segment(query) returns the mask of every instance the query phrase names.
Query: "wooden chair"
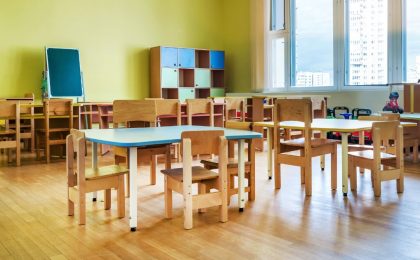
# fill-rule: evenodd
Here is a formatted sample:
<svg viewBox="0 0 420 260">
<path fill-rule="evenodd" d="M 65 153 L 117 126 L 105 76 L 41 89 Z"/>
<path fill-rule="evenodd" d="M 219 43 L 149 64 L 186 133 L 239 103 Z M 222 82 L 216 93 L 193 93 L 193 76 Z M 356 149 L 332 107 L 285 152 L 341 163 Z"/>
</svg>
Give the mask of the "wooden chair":
<svg viewBox="0 0 420 260">
<path fill-rule="evenodd" d="M 20 139 L 24 141 L 30 151 L 33 152 L 35 151 L 35 122 L 34 118 L 26 119 L 21 119 L 20 126 L 21 132 Z M 30 105 L 34 104 L 34 93 L 26 93 L 23 99 L 19 101 L 20 105 L 21 105 L 20 109 L 21 117 L 28 116 L 34 116 L 34 107 Z M 9 129 L 15 129 L 16 124 L 14 119 L 6 123 Z"/>
<path fill-rule="evenodd" d="M 275 120 L 274 136 L 275 144 L 275 188 L 279 189 L 281 186 L 281 164 L 287 164 L 301 167 L 301 183 L 305 185 L 306 195 L 310 196 L 312 192 L 312 157 L 331 154 L 331 181 L 332 189 L 335 190 L 337 186 L 337 141 L 323 138 L 312 138 L 311 124 L 312 120 L 311 99 L 281 99 L 276 101 L 274 118 Z M 280 141 L 280 131 L 279 122 L 283 121 L 298 121 L 304 123 L 303 138 Z M 300 155 L 290 154 L 293 151 L 298 151 Z"/>
<path fill-rule="evenodd" d="M 44 116 L 44 129 L 38 129 L 36 138 L 37 156 L 38 160 L 40 158 L 41 140 L 43 137 L 43 146 L 47 163 L 50 163 L 51 146 L 60 146 L 64 147 L 66 143 L 66 137 L 70 132 L 73 127 L 73 114 L 72 99 L 51 99 L 47 100 L 44 100 L 43 108 Z M 62 149 L 62 155 L 64 150 Z"/>
<path fill-rule="evenodd" d="M 0 129 L 0 149 L 8 149 L 8 161 L 12 160 L 11 159 L 11 149 L 16 149 L 16 165 L 19 166 L 21 162 L 20 138 L 21 133 L 20 128 L 20 107 L 19 102 L 9 101 L 0 101 L 0 118 L 7 120 L 15 120 L 15 129 L 9 129 L 7 125 L 6 125 L 5 129 Z"/>
<path fill-rule="evenodd" d="M 413 151 L 412 155 L 413 159 L 413 162 L 416 163 L 418 162 L 418 158 L 419 152 L 418 148 L 419 146 L 418 129 L 414 127 L 412 128 L 408 128 L 404 129 L 403 138 L 404 142 L 403 143 L 404 149 L 406 154 L 410 154 L 411 148 Z M 396 120 L 400 121 L 400 114 L 394 113 L 382 113 L 381 115 L 385 117 L 390 120 Z"/>
<path fill-rule="evenodd" d="M 156 112 L 157 122 L 158 126 L 173 125 L 181 125 L 181 105 L 178 99 L 154 99 L 156 107 Z M 165 119 L 173 119 L 177 121 L 173 122 L 167 124 L 163 122 L 161 122 Z"/>
<path fill-rule="evenodd" d="M 399 193 L 404 191 L 404 172 L 403 149 L 403 130 L 398 121 L 390 121 L 386 122 L 375 122 L 372 129 L 373 135 L 373 150 L 349 152 L 348 157 L 348 166 L 350 177 L 351 190 L 357 190 L 357 185 L 356 168 L 359 167 L 371 170 L 372 181 L 374 189 L 374 193 L 377 197 L 381 195 L 381 182 L 394 179 L 397 180 L 397 190 Z M 383 152 L 381 146 L 385 146 L 387 152 Z"/>
<path fill-rule="evenodd" d="M 86 193 L 104 190 L 104 205 L 106 210 L 111 209 L 111 189 L 117 189 L 117 197 L 118 217 L 122 219 L 125 215 L 124 175 L 128 173 L 127 167 L 115 165 L 100 167 L 96 169 L 92 168 L 85 169 L 85 146 L 86 142 L 84 133 L 78 130 L 72 129 L 70 135 L 68 135 L 66 139 L 67 147 L 67 163 L 66 163 L 68 183 L 68 215 L 73 217 L 74 213 L 75 204 L 78 204 L 78 210 L 79 224 L 83 226 L 86 222 L 86 207 L 85 203 L 86 199 Z M 76 160 L 74 160 L 74 155 L 76 155 Z"/>
<path fill-rule="evenodd" d="M 157 124 L 157 108 L 155 100 L 115 100 L 113 103 L 113 118 L 114 128 L 118 128 L 121 123 L 126 127 L 155 127 Z M 137 155 L 138 164 L 145 163 L 150 163 L 151 167 L 150 182 L 154 186 L 156 183 L 156 177 L 157 155 L 166 155 L 166 168 L 170 168 L 171 163 L 170 146 L 168 145 L 153 145 L 155 146 L 139 147 Z M 128 163 L 128 152 L 127 148 L 119 147 L 114 147 L 115 163 L 117 164 L 124 163 Z"/>
<path fill-rule="evenodd" d="M 226 97 L 225 100 L 225 122 L 228 121 L 245 121 L 246 101 L 246 99 L 241 97 Z M 238 115 L 239 112 L 239 117 Z"/>
<path fill-rule="evenodd" d="M 245 188 L 245 191 L 248 192 L 248 198 L 251 202 L 255 200 L 255 165 L 251 163 L 255 161 L 255 156 L 253 144 L 252 140 L 248 140 L 248 161 L 245 162 L 245 177 L 248 181 L 248 187 Z M 234 156 L 234 141 L 228 141 L 228 150 L 229 158 L 227 163 L 227 167 L 228 185 L 227 183 L 228 191 L 228 202 L 230 202 L 230 197 L 233 195 L 238 194 L 238 188 L 235 187 L 234 177 L 238 175 L 238 163 Z M 252 127 L 252 122 L 243 122 L 227 121 L 225 127 L 233 129 L 246 130 L 250 131 Z M 209 159 L 201 160 L 201 162 L 206 169 L 217 169 L 219 166 L 219 162 L 218 157 L 214 159 Z"/>
<path fill-rule="evenodd" d="M 186 100 L 187 106 L 187 121 L 188 125 L 193 125 L 193 116 L 198 118 L 202 116 L 205 117 L 209 117 L 208 122 L 203 125 L 210 126 L 214 126 L 214 114 L 213 101 L 210 99 L 188 99 Z"/>
<path fill-rule="evenodd" d="M 222 130 L 216 130 L 212 131 L 187 131 L 182 133 L 182 144 L 183 167 L 181 168 L 162 170 L 165 175 L 165 213 L 167 218 L 172 218 L 172 190 L 184 195 L 184 229 L 190 229 L 193 227 L 192 215 L 194 209 L 201 209 L 215 206 L 219 206 L 220 214 L 219 218 L 222 223 L 228 221 L 227 201 L 228 197 L 227 182 L 227 143 Z M 198 154 L 215 154 L 219 156 L 218 172 L 211 171 L 199 166 L 192 166 L 192 156 Z M 195 195 L 192 194 L 192 184 L 199 184 L 199 194 Z M 217 192 L 209 192 L 211 189 L 217 189 Z"/>
</svg>

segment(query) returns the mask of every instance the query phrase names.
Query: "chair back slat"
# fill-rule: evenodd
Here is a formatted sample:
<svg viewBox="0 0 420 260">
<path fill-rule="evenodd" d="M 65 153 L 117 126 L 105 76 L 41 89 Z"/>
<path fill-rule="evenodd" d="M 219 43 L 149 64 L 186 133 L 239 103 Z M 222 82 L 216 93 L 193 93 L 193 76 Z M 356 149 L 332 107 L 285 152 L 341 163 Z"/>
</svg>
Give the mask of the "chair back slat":
<svg viewBox="0 0 420 260">
<path fill-rule="evenodd" d="M 219 148 L 220 138 L 218 137 L 224 136 L 224 130 L 210 130 L 208 131 L 186 131 L 182 132 L 181 137 L 182 140 L 186 139 L 190 139 L 192 144 L 191 148 L 191 152 L 193 156 L 203 154 L 212 154 L 219 155 Z M 182 150 L 182 142 L 181 145 L 181 152 Z"/>
<path fill-rule="evenodd" d="M 138 121 L 154 123 L 156 122 L 156 109 L 155 100 L 115 100 L 113 103 L 113 120 L 114 124 L 125 123 L 133 122 Z"/>
<path fill-rule="evenodd" d="M 72 99 L 50 99 L 48 100 L 44 100 L 44 108 L 48 108 L 44 110 L 44 113 L 49 115 L 50 116 L 56 115 L 57 116 L 64 116 L 68 115 L 68 116 L 72 114 Z"/>
<path fill-rule="evenodd" d="M 312 123 L 312 103 L 310 99 L 277 99 L 275 106 L 275 122 L 290 121 L 296 121 L 305 122 L 305 125 Z"/>
<path fill-rule="evenodd" d="M 245 130 L 249 131 L 252 130 L 252 122 L 248 122 L 232 121 L 226 121 L 226 123 L 225 127 L 228 128 L 232 129 Z"/>
<path fill-rule="evenodd" d="M 17 115 L 17 111 L 19 111 L 19 102 L 11 101 L 0 101 L 0 117 L 5 118 L 17 119 L 15 118 L 19 115 Z"/>
</svg>

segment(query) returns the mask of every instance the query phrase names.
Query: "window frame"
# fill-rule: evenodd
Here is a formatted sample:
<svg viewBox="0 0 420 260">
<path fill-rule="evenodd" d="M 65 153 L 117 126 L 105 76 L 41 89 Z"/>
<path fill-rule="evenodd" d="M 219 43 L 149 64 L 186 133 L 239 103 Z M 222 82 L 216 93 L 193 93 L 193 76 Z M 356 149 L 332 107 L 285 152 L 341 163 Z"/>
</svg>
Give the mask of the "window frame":
<svg viewBox="0 0 420 260">
<path fill-rule="evenodd" d="M 388 14 L 387 35 L 388 45 L 387 52 L 388 66 L 387 73 L 388 79 L 386 84 L 370 85 L 346 85 L 347 61 L 346 57 L 348 48 L 347 43 L 347 24 L 348 12 L 346 7 L 350 0 L 333 0 L 333 62 L 334 73 L 333 76 L 333 86 L 305 87 L 299 86 L 295 86 L 295 62 L 294 31 L 295 26 L 294 13 L 295 0 L 285 0 L 285 30 L 271 31 L 271 0 L 265 0 L 266 14 L 269 14 L 266 20 L 266 33 L 265 46 L 267 55 L 265 55 L 265 77 L 266 87 L 263 91 L 270 93 L 277 92 L 281 93 L 286 92 L 294 93 L 311 92 L 336 92 L 386 90 L 389 86 L 398 83 L 402 83 L 406 78 L 406 46 L 405 8 L 405 0 L 388 0 Z M 278 38 L 284 38 L 285 44 L 284 62 L 285 66 L 285 86 L 282 88 L 274 88 L 272 85 L 272 68 L 271 64 L 272 60 L 272 40 Z"/>
</svg>

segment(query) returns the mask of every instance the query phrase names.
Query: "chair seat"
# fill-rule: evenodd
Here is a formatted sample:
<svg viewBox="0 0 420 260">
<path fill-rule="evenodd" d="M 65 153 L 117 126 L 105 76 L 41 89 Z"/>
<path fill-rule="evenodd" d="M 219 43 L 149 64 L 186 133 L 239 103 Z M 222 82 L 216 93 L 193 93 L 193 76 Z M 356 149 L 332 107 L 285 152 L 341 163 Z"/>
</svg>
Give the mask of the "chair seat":
<svg viewBox="0 0 420 260">
<path fill-rule="evenodd" d="M 11 129 L 7 130 L 0 130 L 0 135 L 11 135 L 16 134 L 16 131 Z"/>
<path fill-rule="evenodd" d="M 212 179 L 218 178 L 219 174 L 216 172 L 209 170 L 206 169 L 200 166 L 193 166 L 192 169 L 192 181 L 195 182 Z M 169 176 L 177 181 L 182 182 L 183 180 L 183 168 L 173 168 L 175 169 L 161 170 L 161 172 L 166 175 Z"/>
<path fill-rule="evenodd" d="M 359 151 L 349 152 L 348 155 L 351 156 L 362 158 L 369 159 L 373 160 L 374 156 L 374 151 L 372 150 L 365 150 L 363 151 Z M 395 159 L 396 157 L 395 155 L 387 153 L 382 152 L 380 153 L 381 159 L 382 160 L 388 160 Z"/>
<path fill-rule="evenodd" d="M 65 132 L 70 131 L 70 128 L 51 128 L 50 127 L 49 132 Z M 44 129 L 38 129 L 38 131 L 42 132 L 46 132 L 46 130 Z"/>
<path fill-rule="evenodd" d="M 334 140 L 322 138 L 315 138 L 311 139 L 311 147 L 313 148 L 320 147 L 326 145 L 337 143 L 339 143 L 339 141 L 338 140 Z M 305 139 L 303 138 L 297 138 L 299 139 L 295 139 L 284 141 L 280 141 L 281 145 L 284 145 L 297 147 L 301 147 L 303 148 L 305 143 Z"/>
<path fill-rule="evenodd" d="M 201 163 L 215 169 L 218 168 L 218 158 L 214 158 L 216 159 L 204 159 L 199 162 Z M 238 162 L 237 160 L 233 158 L 229 158 L 227 164 L 227 168 L 238 168 Z M 246 168 L 250 166 L 251 164 L 248 160 L 247 162 L 246 160 L 245 165 Z"/>
<path fill-rule="evenodd" d="M 85 171 L 85 176 L 86 180 L 92 180 L 104 178 L 113 176 L 117 176 L 125 174 L 129 172 L 128 168 L 124 166 L 114 165 L 109 165 L 111 166 L 106 166 L 98 168 L 99 169 L 87 168 Z"/>
</svg>

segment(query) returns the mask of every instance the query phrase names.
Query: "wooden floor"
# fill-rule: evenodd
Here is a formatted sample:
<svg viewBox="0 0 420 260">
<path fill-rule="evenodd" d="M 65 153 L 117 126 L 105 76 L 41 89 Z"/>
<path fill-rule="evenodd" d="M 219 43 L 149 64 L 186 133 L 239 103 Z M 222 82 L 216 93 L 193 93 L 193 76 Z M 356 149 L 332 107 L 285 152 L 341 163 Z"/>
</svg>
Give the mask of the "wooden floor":
<svg viewBox="0 0 420 260">
<path fill-rule="evenodd" d="M 129 232 L 128 218 L 118 220 L 115 204 L 116 193 L 112 195 L 114 200 L 111 211 L 104 211 L 102 200 L 87 203 L 87 225 L 79 226 L 75 218 L 67 216 L 66 195 L 66 179 L 63 160 L 48 165 L 35 163 L 33 158 L 24 158 L 22 167 L 7 167 L 4 155 L 0 155 L 0 259 L 20 259 L 37 258 L 70 259 L 83 258 L 132 259 L 136 258 L 147 259 L 186 259 L 190 258 L 217 259 L 261 258 L 266 259 L 335 259 L 340 258 L 359 259 L 420 258 L 420 166 L 408 165 L 404 194 L 397 194 L 395 182 L 382 183 L 382 198 L 374 199 L 369 172 L 359 176 L 359 189 L 357 194 L 349 193 L 349 198 L 343 198 L 341 191 L 331 192 L 330 187 L 329 162 L 324 174 L 314 167 L 312 197 L 306 197 L 300 182 L 299 169 L 292 167 L 283 167 L 282 190 L 274 190 L 274 183 L 266 178 L 266 153 L 257 153 L 256 201 L 247 205 L 244 213 L 239 213 L 235 196 L 229 208 L 229 221 L 223 224 L 218 222 L 218 210 L 213 208 L 202 214 L 194 214 L 194 229 L 187 231 L 183 229 L 181 196 L 174 195 L 174 218 L 170 220 L 164 219 L 163 177 L 158 173 L 158 185 L 148 186 L 148 167 L 140 167 L 138 232 Z M 112 157 L 108 154 L 99 161 L 105 164 L 111 162 Z M 314 165 L 318 165 L 319 160 L 314 159 Z"/>
</svg>

